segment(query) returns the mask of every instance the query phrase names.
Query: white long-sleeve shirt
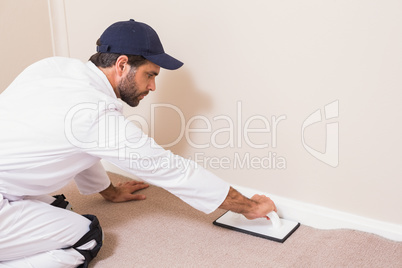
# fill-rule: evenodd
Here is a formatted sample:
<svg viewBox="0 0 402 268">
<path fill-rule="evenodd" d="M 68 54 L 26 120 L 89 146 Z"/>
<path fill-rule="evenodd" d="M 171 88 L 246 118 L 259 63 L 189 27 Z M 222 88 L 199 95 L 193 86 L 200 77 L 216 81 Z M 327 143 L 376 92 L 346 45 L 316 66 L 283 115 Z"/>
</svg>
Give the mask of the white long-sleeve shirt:
<svg viewBox="0 0 402 268">
<path fill-rule="evenodd" d="M 141 129 L 124 117 L 122 113 L 122 105 L 118 100 L 106 76 L 92 62 L 84 63 L 75 59 L 55 57 L 42 60 L 25 69 L 0 96 L 0 195 L 14 197 L 48 194 L 61 188 L 74 178 L 81 193 L 90 194 L 102 191 L 109 186 L 110 181 L 99 160 L 104 159 L 129 172 L 149 183 L 166 189 L 193 207 L 206 213 L 212 212 L 223 202 L 229 190 L 229 184 L 190 160 L 184 159 L 157 145 L 154 140 L 143 133 Z"/>
</svg>

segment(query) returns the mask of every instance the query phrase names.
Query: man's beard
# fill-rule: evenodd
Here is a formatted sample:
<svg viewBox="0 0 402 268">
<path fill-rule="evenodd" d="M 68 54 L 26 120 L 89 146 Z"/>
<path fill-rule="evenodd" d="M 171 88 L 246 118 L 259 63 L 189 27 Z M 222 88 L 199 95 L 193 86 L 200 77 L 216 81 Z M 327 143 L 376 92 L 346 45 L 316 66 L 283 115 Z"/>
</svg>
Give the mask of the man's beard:
<svg viewBox="0 0 402 268">
<path fill-rule="evenodd" d="M 134 80 L 135 74 L 136 73 L 135 69 L 131 69 L 127 76 L 121 80 L 117 87 L 117 88 L 120 93 L 120 98 L 130 106 L 132 107 L 136 107 L 139 103 L 140 102 L 139 98 L 141 94 L 139 94 L 137 85 Z"/>
</svg>

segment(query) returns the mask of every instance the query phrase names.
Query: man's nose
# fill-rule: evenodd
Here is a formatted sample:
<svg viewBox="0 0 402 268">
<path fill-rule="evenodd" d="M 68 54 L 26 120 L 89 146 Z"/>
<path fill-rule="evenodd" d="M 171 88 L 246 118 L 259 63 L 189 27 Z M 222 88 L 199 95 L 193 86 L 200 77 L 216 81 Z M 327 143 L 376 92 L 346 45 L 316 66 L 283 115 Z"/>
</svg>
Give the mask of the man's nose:
<svg viewBox="0 0 402 268">
<path fill-rule="evenodd" d="M 151 79 L 153 80 L 149 81 L 147 88 L 149 91 L 155 91 L 156 89 L 156 84 L 155 79 Z"/>
</svg>

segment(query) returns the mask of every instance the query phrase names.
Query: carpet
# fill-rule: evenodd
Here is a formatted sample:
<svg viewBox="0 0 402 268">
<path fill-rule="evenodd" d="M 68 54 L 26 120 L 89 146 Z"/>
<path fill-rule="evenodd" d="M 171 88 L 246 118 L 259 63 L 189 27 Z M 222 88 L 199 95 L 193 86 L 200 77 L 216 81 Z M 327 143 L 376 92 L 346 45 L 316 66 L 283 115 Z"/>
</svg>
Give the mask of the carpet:
<svg viewBox="0 0 402 268">
<path fill-rule="evenodd" d="M 219 209 L 208 215 L 194 209 L 170 193 L 156 186 L 152 186 L 139 192 L 147 196 L 146 200 L 123 203 L 113 203 L 106 201 L 98 194 L 86 196 L 80 195 L 73 181 L 55 194 L 63 193 L 72 205 L 75 212 L 82 214 L 93 214 L 98 217 L 105 235 L 103 248 L 92 262 L 89 268 L 174 267 L 388 267 L 402 267 L 402 243 L 389 240 L 376 235 L 353 230 L 340 229 L 336 230 L 319 230 L 303 225 L 282 244 L 212 225 L 213 221 L 226 211 Z M 130 179 L 117 174 L 108 173 L 114 184 L 120 181 L 126 181 Z"/>
</svg>

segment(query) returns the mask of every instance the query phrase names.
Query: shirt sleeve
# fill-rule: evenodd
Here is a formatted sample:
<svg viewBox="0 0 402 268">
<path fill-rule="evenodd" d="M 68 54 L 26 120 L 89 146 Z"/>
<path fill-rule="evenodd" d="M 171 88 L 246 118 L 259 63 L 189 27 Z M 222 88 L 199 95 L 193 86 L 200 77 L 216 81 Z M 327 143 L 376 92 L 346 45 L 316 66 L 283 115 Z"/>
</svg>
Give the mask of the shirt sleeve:
<svg viewBox="0 0 402 268">
<path fill-rule="evenodd" d="M 79 190 L 81 194 L 87 195 L 100 192 L 106 189 L 110 184 L 110 180 L 103 166 L 99 160 L 98 162 L 93 165 L 89 168 L 83 171 L 76 175 L 74 179 Z"/>
<path fill-rule="evenodd" d="M 160 146 L 133 123 L 125 119 L 123 115 L 118 111 L 108 111 L 104 113 L 100 113 L 97 123 L 92 126 L 87 135 L 92 141 L 96 140 L 96 146 L 83 149 L 88 153 L 94 156 L 104 159 L 122 169 L 140 178 L 149 183 L 163 188 L 175 195 L 193 207 L 205 213 L 210 213 L 217 209 L 225 199 L 229 191 L 230 185 L 211 172 L 202 167 L 193 161 L 176 155 Z"/>
</svg>

